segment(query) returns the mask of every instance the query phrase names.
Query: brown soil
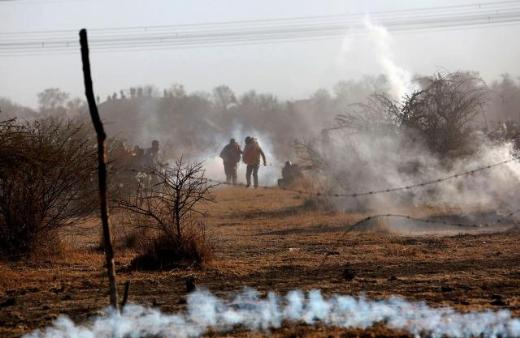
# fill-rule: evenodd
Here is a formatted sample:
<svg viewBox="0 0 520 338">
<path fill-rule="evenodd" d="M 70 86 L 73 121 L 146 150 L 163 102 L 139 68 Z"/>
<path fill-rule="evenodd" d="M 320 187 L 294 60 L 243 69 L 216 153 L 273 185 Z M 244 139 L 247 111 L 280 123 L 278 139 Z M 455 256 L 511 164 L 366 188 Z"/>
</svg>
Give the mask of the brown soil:
<svg viewBox="0 0 520 338">
<path fill-rule="evenodd" d="M 409 300 L 423 300 L 432 306 L 451 306 L 461 311 L 503 308 L 492 303 L 498 294 L 515 316 L 520 316 L 520 230 L 505 230 L 508 226 L 497 228 L 436 228 L 436 224 L 418 225 L 418 233 L 413 232 L 407 223 L 405 233 L 395 233 L 399 226 L 383 219 L 347 233 L 348 226 L 371 213 L 339 213 L 306 208 L 305 197 L 293 193 L 270 189 L 221 188 L 216 192 L 217 204 L 208 205 L 207 230 L 215 248 L 215 259 L 203 270 L 175 270 L 164 272 L 135 272 L 125 268 L 136 254 L 131 250 L 116 249 L 119 285 L 130 279 L 130 302 L 156 306 L 167 312 L 183 311 L 187 277 L 194 276 L 198 286 L 204 286 L 221 297 L 240 290 L 246 286 L 256 288 L 262 292 L 273 290 L 282 293 L 298 288 L 307 290 L 319 287 L 325 294 L 337 293 L 355 295 L 363 293 L 370 298 L 379 299 L 398 294 Z M 95 249 L 99 242 L 99 224 L 94 219 L 63 232 L 63 239 L 69 249 L 60 257 L 39 257 L 36 261 L 0 262 L 0 337 L 17 337 L 34 329 L 47 326 L 60 314 L 67 314 L 76 321 L 85 321 L 108 304 L 107 283 L 103 268 L 103 254 Z M 367 330 L 286 325 L 268 333 L 277 336 L 368 336 L 402 336 L 407 334 L 378 325 Z M 439 212 L 431 208 L 399 210 L 417 217 L 439 216 Z M 266 332 L 253 333 L 245 330 L 236 330 L 226 336 L 266 336 Z M 126 232 L 117 225 L 117 217 L 113 217 L 115 235 L 120 238 Z"/>
</svg>

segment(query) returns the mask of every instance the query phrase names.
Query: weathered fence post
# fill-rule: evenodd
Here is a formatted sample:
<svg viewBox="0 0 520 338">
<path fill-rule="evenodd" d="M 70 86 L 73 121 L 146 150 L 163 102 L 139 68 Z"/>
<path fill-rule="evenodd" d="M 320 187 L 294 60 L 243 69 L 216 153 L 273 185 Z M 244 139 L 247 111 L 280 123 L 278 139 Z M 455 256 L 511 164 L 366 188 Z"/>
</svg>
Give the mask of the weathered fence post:
<svg viewBox="0 0 520 338">
<path fill-rule="evenodd" d="M 107 179 L 105 144 L 106 136 L 103 125 L 99 115 L 93 90 L 89 58 L 89 52 L 87 34 L 86 29 L 81 29 L 79 33 L 80 37 L 81 52 L 83 68 L 85 91 L 91 117 L 97 136 L 98 162 L 98 175 L 100 199 L 100 212 L 103 231 L 105 256 L 106 258 L 106 265 L 109 282 L 110 298 L 110 304 L 114 309 L 118 309 L 118 298 L 116 284 L 115 266 L 108 212 Z"/>
</svg>

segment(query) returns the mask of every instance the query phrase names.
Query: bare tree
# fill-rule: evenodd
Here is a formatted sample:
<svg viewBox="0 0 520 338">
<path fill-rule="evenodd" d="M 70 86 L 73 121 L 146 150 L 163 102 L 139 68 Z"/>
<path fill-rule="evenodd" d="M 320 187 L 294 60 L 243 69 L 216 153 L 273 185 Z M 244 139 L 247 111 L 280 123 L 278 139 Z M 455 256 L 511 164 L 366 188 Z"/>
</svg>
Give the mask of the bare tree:
<svg viewBox="0 0 520 338">
<path fill-rule="evenodd" d="M 201 163 L 187 164 L 180 157 L 172 168 L 150 168 L 149 174 L 143 176 L 136 194 L 119 202 L 120 207 L 130 213 L 128 218 L 131 232 L 127 239 L 139 238 L 135 247 L 140 253 L 132 262 L 132 266 L 139 269 L 166 269 L 187 263 L 200 265 L 210 260 L 212 249 L 206 237 L 204 224 L 196 221 L 196 214 L 202 215 L 203 211 L 198 209 L 203 201 L 213 201 L 209 194 L 212 187 L 205 178 Z"/>
<path fill-rule="evenodd" d="M 198 208 L 201 201 L 213 201 L 209 194 L 211 189 L 214 185 L 209 184 L 204 175 L 202 163 L 185 164 L 182 157 L 175 162 L 174 167 L 160 168 L 162 167 L 148 168 L 149 175 L 142 177 L 135 195 L 120 201 L 120 207 L 130 212 L 147 217 L 149 221 L 145 226 L 155 229 L 172 238 L 182 238 L 184 226 L 194 214 L 203 214 Z"/>
<path fill-rule="evenodd" d="M 474 119 L 481 111 L 485 102 L 487 88 L 484 83 L 477 75 L 469 73 L 452 73 L 447 75 L 437 74 L 431 77 L 426 77 L 418 79 L 423 89 L 415 92 L 406 98 L 400 109 L 393 109 L 392 113 L 400 127 L 417 132 L 432 152 L 448 157 L 464 155 L 472 151 L 471 135 L 475 128 Z"/>
<path fill-rule="evenodd" d="M 233 92 L 227 85 L 221 85 L 214 88 L 212 92 L 214 103 L 218 112 L 226 111 L 231 104 L 236 102 L 236 98 Z"/>
<path fill-rule="evenodd" d="M 39 106 L 41 111 L 54 111 L 59 108 L 63 108 L 66 102 L 70 95 L 63 91 L 58 88 L 48 88 L 38 94 L 38 100 Z"/>
<path fill-rule="evenodd" d="M 336 119 L 339 127 L 352 129 L 354 131 L 385 133 L 406 133 L 410 140 L 424 142 L 428 149 L 442 158 L 449 158 L 455 156 L 463 156 L 472 152 L 474 144 L 470 140 L 475 127 L 474 119 L 481 111 L 485 102 L 487 88 L 482 80 L 476 74 L 458 72 L 444 75 L 440 73 L 430 77 L 422 77 L 415 80 L 422 87 L 399 101 L 393 100 L 386 95 L 379 93 L 373 94 L 367 102 L 349 106 L 348 112 L 338 115 Z"/>
<path fill-rule="evenodd" d="M 399 104 L 383 93 L 374 93 L 364 102 L 352 104 L 347 107 L 347 112 L 336 115 L 336 122 L 337 126 L 333 129 L 349 129 L 351 133 L 360 132 L 369 132 L 386 133 L 392 131 L 395 126 L 394 116 L 399 113 Z"/>
</svg>

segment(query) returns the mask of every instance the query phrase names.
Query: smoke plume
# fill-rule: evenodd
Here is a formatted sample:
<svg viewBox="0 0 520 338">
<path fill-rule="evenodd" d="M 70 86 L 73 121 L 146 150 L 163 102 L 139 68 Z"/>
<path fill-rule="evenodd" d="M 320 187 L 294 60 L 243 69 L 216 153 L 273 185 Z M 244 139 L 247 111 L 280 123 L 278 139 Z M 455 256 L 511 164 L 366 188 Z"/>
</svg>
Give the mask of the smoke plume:
<svg viewBox="0 0 520 338">
<path fill-rule="evenodd" d="M 327 164 L 323 176 L 327 178 L 327 185 L 333 188 L 334 192 L 359 193 L 413 185 L 419 185 L 403 191 L 378 194 L 357 198 L 335 198 L 331 201 L 341 210 L 349 210 L 361 208 L 386 211 L 403 206 L 436 206 L 437 210 L 449 212 L 459 208 L 459 212 L 469 217 L 478 210 L 494 210 L 498 212 L 507 213 L 517 209 L 519 200 L 512 182 L 520 182 L 520 162 L 514 161 L 469 175 L 465 175 L 433 185 L 421 186 L 420 183 L 432 181 L 458 173 L 462 173 L 515 158 L 515 149 L 511 143 L 495 144 L 477 136 L 474 142 L 479 148 L 472 156 L 450 160 L 448 167 L 418 142 L 412 143 L 402 135 L 367 132 L 361 132 L 346 136 L 347 132 L 340 130 L 331 133 L 326 140 L 318 148 Z"/>
<path fill-rule="evenodd" d="M 66 316 L 59 317 L 51 327 L 28 334 L 24 338 L 107 337 L 138 337 L 151 336 L 174 337 L 196 337 L 202 335 L 210 329 L 221 332 L 228 332 L 238 325 L 251 330 L 267 330 L 279 328 L 284 324 L 304 323 L 308 325 L 323 325 L 342 328 L 357 328 L 366 329 L 377 323 L 383 323 L 392 329 L 403 330 L 415 336 L 448 337 L 472 337 L 476 336 L 489 337 L 511 337 L 520 335 L 520 319 L 514 318 L 508 310 L 460 313 L 449 307 L 433 308 L 422 302 L 410 302 L 396 296 L 385 300 L 369 300 L 363 296 L 359 297 L 340 295 L 324 297 L 318 289 L 305 293 L 298 290 L 289 292 L 285 297 L 281 297 L 270 291 L 264 299 L 254 289 L 246 289 L 231 301 L 219 298 L 207 291 L 196 291 L 188 296 L 187 312 L 178 314 L 163 314 L 159 310 L 136 305 L 128 305 L 121 314 L 108 309 L 105 315 L 93 319 L 87 324 L 76 324 Z"/>
<path fill-rule="evenodd" d="M 396 100 L 399 100 L 412 91 L 413 82 L 412 81 L 412 74 L 404 68 L 400 66 L 396 63 L 392 48 L 392 37 L 384 26 L 375 24 L 367 17 L 365 17 L 364 24 L 371 41 L 376 46 L 377 61 L 388 81 L 389 87 L 389 95 Z"/>
<path fill-rule="evenodd" d="M 229 142 L 230 138 L 234 138 L 243 151 L 245 144 L 245 137 L 250 136 L 256 138 L 266 157 L 267 162 L 267 166 L 263 166 L 262 163 L 258 173 L 260 185 L 270 186 L 275 185 L 280 174 L 280 170 L 282 161 L 278 160 L 271 138 L 265 133 L 252 129 L 241 126 L 237 126 L 229 135 L 216 135 L 214 145 L 205 153 L 200 156 L 196 160 L 204 163 L 206 177 L 215 180 L 224 181 L 225 177 L 222 160 L 219 156 L 220 150 Z M 238 163 L 237 175 L 239 183 L 245 183 L 245 175 L 246 165 L 242 161 Z"/>
</svg>

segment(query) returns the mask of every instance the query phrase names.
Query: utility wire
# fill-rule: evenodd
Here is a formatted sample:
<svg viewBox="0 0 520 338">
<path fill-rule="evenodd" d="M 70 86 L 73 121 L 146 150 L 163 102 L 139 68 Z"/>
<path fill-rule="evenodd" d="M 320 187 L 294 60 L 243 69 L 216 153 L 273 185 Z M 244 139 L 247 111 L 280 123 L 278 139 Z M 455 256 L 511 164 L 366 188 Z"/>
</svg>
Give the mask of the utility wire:
<svg viewBox="0 0 520 338">
<path fill-rule="evenodd" d="M 312 16 L 289 18 L 246 20 L 189 24 L 123 27 L 101 28 L 92 28 L 88 30 L 94 33 L 135 30 L 142 31 L 151 32 L 155 30 L 172 29 L 177 30 L 181 28 L 193 28 L 208 27 L 212 29 L 229 26 L 238 25 L 267 25 L 283 23 L 296 23 L 300 22 L 307 23 L 315 21 L 320 21 L 330 22 L 331 19 L 342 20 L 356 18 L 363 18 L 368 15 L 373 19 L 383 18 L 389 16 L 395 18 L 405 15 L 408 17 L 417 17 L 418 14 L 423 13 L 429 14 L 436 13 L 450 14 L 470 12 L 480 12 L 485 9 L 492 10 L 496 12 L 505 10 L 509 11 L 517 6 L 520 6 L 520 1 L 506 1 L 445 6 L 381 11 L 365 13 L 356 13 L 340 15 Z M 76 33 L 75 29 L 70 30 L 33 31 L 17 32 L 0 32 L 0 36 L 7 35 L 42 34 Z"/>
<path fill-rule="evenodd" d="M 280 30 L 297 31 L 301 29 L 318 28 L 336 27 L 347 28 L 352 27 L 356 28 L 363 27 L 364 18 L 358 20 L 326 21 L 319 23 L 304 22 L 296 24 L 286 25 L 277 24 L 259 27 L 254 25 L 250 25 L 234 27 L 219 27 L 201 28 L 189 30 L 181 30 L 172 28 L 164 30 L 155 30 L 151 28 L 129 34 L 110 33 L 109 35 L 104 35 L 102 31 L 95 35 L 97 40 L 108 37 L 110 39 L 120 39 L 136 37 L 145 37 L 149 36 L 153 37 L 176 36 L 187 36 L 196 35 L 234 33 L 238 32 L 259 33 L 264 33 L 274 29 Z M 487 23 L 511 18 L 515 19 L 519 15 L 520 5 L 514 8 L 508 8 L 507 11 L 497 12 L 493 11 L 489 12 L 483 12 L 479 11 L 462 15 L 456 15 L 452 13 L 442 16 L 436 15 L 432 18 L 415 16 L 406 20 L 395 18 L 391 18 L 380 22 L 388 26 L 399 24 L 410 26 L 417 25 L 415 26 L 438 24 L 448 20 L 448 22 L 463 20 L 463 21 L 476 20 L 487 22 Z M 15 43 L 11 40 L 24 42 L 28 39 L 35 39 L 49 41 L 62 41 L 66 38 L 70 39 L 75 42 L 72 38 L 73 32 L 68 30 L 65 35 L 57 36 L 41 33 L 45 35 L 34 34 L 28 36 L 14 35 L 7 33 L 0 33 L 1 41 Z"/>
<path fill-rule="evenodd" d="M 364 26 L 360 20 L 347 23 L 343 22 L 323 23 L 300 23 L 290 26 L 277 24 L 265 25 L 260 27 L 250 26 L 225 28 L 226 23 L 220 24 L 223 28 L 201 29 L 201 25 L 192 25 L 200 28 L 192 31 L 167 31 L 153 32 L 153 27 L 145 30 L 149 33 L 115 35 L 102 35 L 92 38 L 92 47 L 94 51 L 115 50 L 150 49 L 162 47 L 171 48 L 190 48 L 196 46 L 214 46 L 232 44 L 249 44 L 257 42 L 284 42 L 311 39 L 318 39 L 345 36 L 346 32 L 355 33 L 360 33 Z M 508 7 L 486 12 L 474 11 L 457 16 L 451 14 L 426 18 L 417 17 L 404 20 L 389 19 L 381 21 L 390 31 L 401 31 L 439 29 L 450 27 L 477 27 L 489 25 L 508 24 L 514 24 L 520 22 L 520 7 Z M 64 52 L 77 49 L 77 42 L 73 39 L 51 37 L 47 40 L 35 40 L 34 34 L 20 40 L 13 40 L 18 36 L 13 33 L 0 34 L 0 55 L 5 56 L 18 54 L 27 55 L 37 52 Z M 519 2 L 504 2 L 508 4 L 520 4 Z M 63 33 L 67 31 L 55 31 Z"/>
<path fill-rule="evenodd" d="M 270 44 L 268 45 L 307 42 L 312 42 L 326 40 L 337 39 L 345 36 L 345 34 L 340 35 L 320 36 L 309 38 L 283 38 L 268 40 L 247 40 L 231 42 L 210 43 L 202 44 L 186 44 L 168 45 L 162 44 L 150 45 L 146 47 L 138 46 L 132 46 L 112 48 L 96 49 L 95 54 L 130 52 L 140 52 L 182 50 L 204 48 L 220 48 L 261 45 Z M 38 56 L 39 55 L 77 55 L 77 50 L 69 48 L 62 50 L 50 50 L 42 49 L 24 52 L 16 51 L 11 53 L 0 51 L 0 57 Z M 474 26 L 448 27 L 450 26 L 427 29 L 419 29 L 395 32 L 397 34 L 412 34 L 421 31 L 436 32 L 449 30 L 451 31 L 462 30 L 467 31 L 471 29 L 478 29 L 481 27 Z M 499 24 L 494 24 L 493 27 L 502 27 L 516 25 L 518 23 L 503 23 Z M 347 36 L 365 36 L 367 32 L 352 32 Z"/>
<path fill-rule="evenodd" d="M 307 41 L 332 38 L 338 38 L 346 36 L 346 32 L 330 32 L 325 34 L 308 34 L 299 36 L 295 35 L 258 36 L 253 39 L 249 37 L 236 37 L 228 39 L 202 38 L 196 40 L 192 39 L 179 39 L 171 41 L 167 39 L 156 39 L 159 41 L 147 41 L 137 44 L 133 42 L 115 42 L 98 45 L 93 43 L 94 52 L 107 51 L 113 50 L 117 51 L 125 48 L 129 50 L 136 49 L 150 50 L 157 47 L 182 48 L 205 47 L 213 47 L 231 45 L 246 45 L 255 44 L 259 42 L 268 43 Z M 12 48 L 12 46 L 0 48 L 0 54 L 8 54 L 19 53 L 24 54 L 32 52 L 40 52 L 44 53 L 51 52 L 58 52 L 75 51 L 77 46 L 75 42 L 65 42 L 61 45 L 46 44 L 45 42 L 40 42 L 30 47 Z M 422 30 L 440 30 L 455 27 L 451 25 L 438 25 L 435 27 L 426 28 L 428 27 L 414 28 L 415 31 Z M 480 24 L 476 25 L 472 23 L 466 25 L 458 24 L 457 27 L 468 27 L 477 28 L 483 26 L 488 26 L 491 24 Z M 520 22 L 520 16 L 518 20 L 506 22 L 494 23 L 495 27 L 499 25 L 503 26 Z M 400 29 L 399 33 L 410 31 L 410 29 Z M 351 35 L 365 35 L 357 32 Z"/>
</svg>

